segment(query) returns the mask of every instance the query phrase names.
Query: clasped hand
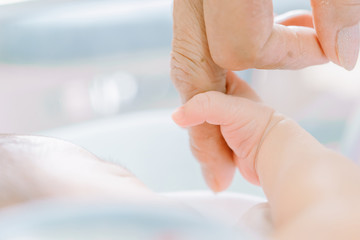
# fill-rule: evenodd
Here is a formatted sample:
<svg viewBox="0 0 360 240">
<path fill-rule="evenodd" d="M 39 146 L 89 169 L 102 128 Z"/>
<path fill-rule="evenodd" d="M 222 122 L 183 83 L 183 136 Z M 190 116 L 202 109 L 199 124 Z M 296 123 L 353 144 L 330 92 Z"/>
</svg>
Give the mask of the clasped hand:
<svg viewBox="0 0 360 240">
<path fill-rule="evenodd" d="M 273 69 L 296 69 L 328 62 L 329 60 L 350 70 L 355 66 L 359 49 L 359 41 L 360 0 L 312 0 L 313 12 L 296 11 L 279 16 L 274 20 L 272 2 L 268 0 L 249 1 L 245 0 L 174 0 L 174 34 L 171 64 L 171 76 L 185 103 L 200 92 L 217 91 L 233 95 L 250 94 L 253 101 L 256 94 L 249 90 L 230 70 L 242 70 L 250 68 Z M 250 150 L 239 153 L 234 152 L 234 148 L 224 137 L 225 131 L 215 122 L 211 123 L 202 118 L 203 124 L 190 124 L 189 134 L 192 151 L 201 164 L 205 178 L 209 186 L 215 191 L 222 191 L 230 185 L 236 168 L 252 183 L 259 184 L 254 171 L 250 165 L 235 159 L 245 159 Z M 244 117 L 252 116 L 254 110 L 246 108 L 243 113 Z M 245 135 L 240 137 L 245 139 L 259 137 L 255 131 L 254 137 Z M 270 111 L 266 110 L 264 114 L 264 124 L 269 116 Z M 234 92 L 234 86 L 239 89 Z"/>
</svg>

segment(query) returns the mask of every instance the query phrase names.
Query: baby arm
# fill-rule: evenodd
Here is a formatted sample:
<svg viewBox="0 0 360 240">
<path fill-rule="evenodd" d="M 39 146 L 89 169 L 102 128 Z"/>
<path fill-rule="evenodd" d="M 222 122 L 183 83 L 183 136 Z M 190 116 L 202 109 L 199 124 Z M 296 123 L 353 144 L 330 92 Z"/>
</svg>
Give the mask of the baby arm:
<svg viewBox="0 0 360 240">
<path fill-rule="evenodd" d="M 241 83 L 240 94 L 232 94 L 238 96 L 231 96 L 216 92 L 209 92 L 197 95 L 178 110 L 173 117 L 176 123 L 183 127 L 195 126 L 205 122 L 216 125 L 220 125 L 222 133 L 234 156 L 234 161 L 239 168 L 244 177 L 254 183 L 260 183 L 268 198 L 275 227 L 274 239 L 360 239 L 360 195 L 360 170 L 358 166 L 342 156 L 326 148 L 291 119 L 275 113 L 272 109 L 248 98 L 254 92 L 244 83 L 239 80 L 236 84 Z"/>
</svg>

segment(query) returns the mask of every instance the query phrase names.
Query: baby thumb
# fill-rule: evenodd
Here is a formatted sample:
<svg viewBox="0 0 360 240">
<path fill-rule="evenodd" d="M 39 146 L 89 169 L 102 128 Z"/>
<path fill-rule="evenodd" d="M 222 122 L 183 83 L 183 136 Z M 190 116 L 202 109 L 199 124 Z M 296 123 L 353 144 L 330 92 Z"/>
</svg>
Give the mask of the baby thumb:
<svg viewBox="0 0 360 240">
<path fill-rule="evenodd" d="M 237 97 L 230 96 L 219 92 L 211 91 L 210 92 L 202 93 L 195 96 L 186 103 L 181 107 L 176 110 L 172 116 L 173 120 L 180 126 L 185 128 L 190 127 L 196 126 L 202 124 L 206 122 L 215 125 L 228 125 L 234 122 L 239 115 L 239 111 L 245 113 L 252 108 L 255 103 L 249 100 Z"/>
</svg>

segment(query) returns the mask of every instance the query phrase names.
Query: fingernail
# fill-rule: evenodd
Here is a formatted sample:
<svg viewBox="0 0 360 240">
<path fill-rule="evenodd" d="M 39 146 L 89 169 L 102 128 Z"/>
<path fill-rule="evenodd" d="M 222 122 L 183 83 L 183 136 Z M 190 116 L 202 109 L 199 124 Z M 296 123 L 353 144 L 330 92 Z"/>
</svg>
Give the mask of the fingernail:
<svg viewBox="0 0 360 240">
<path fill-rule="evenodd" d="M 339 31 L 337 37 L 337 50 L 338 58 L 340 63 L 344 68 L 348 70 L 352 70 L 355 66 L 358 58 L 360 39 L 360 31 L 359 24 L 356 24 L 356 25 L 344 28 Z"/>
</svg>

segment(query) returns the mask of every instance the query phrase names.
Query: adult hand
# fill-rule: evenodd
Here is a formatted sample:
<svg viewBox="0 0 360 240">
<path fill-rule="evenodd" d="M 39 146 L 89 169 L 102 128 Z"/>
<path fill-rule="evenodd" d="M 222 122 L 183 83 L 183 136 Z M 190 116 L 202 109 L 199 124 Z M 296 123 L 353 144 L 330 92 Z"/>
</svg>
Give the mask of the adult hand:
<svg viewBox="0 0 360 240">
<path fill-rule="evenodd" d="M 172 58 L 172 78 L 185 102 L 198 93 L 214 90 L 222 92 L 226 92 L 226 70 L 240 70 L 253 67 L 258 68 L 279 68 L 294 69 L 324 63 L 328 61 L 321 47 L 315 31 L 312 27 L 312 14 L 295 12 L 280 17 L 280 24 L 273 24 L 272 4 L 270 0 L 249 1 L 239 0 L 216 1 L 212 0 L 174 0 L 174 34 Z M 227 145 L 221 134 L 219 127 L 206 124 L 190 129 L 191 146 L 194 154 L 201 164 L 207 184 L 215 191 L 224 190 L 231 182 L 235 167 L 232 161 L 232 151 Z M 321 19 L 329 19 L 328 15 L 323 18 L 315 17 L 315 21 L 319 35 L 324 43 L 326 54 L 335 62 L 340 63 L 337 52 L 345 52 L 351 57 L 343 58 L 342 63 L 347 63 L 346 68 L 350 69 L 352 60 L 345 60 L 355 58 L 356 46 L 353 51 L 348 51 L 349 44 L 338 45 L 333 38 L 324 37 L 329 31 L 338 32 L 335 28 L 341 25 L 338 17 L 327 23 Z M 329 15 L 336 15 L 336 11 L 330 11 L 335 3 L 329 2 L 325 6 L 313 4 L 316 16 L 324 15 L 320 9 L 328 9 Z M 337 35 L 344 36 L 354 47 L 357 38 L 346 29 L 347 33 Z M 351 8 L 342 7 L 339 11 L 344 11 Z M 335 20 L 339 22 L 336 26 L 332 25 Z M 324 42 L 333 42 L 328 45 Z M 335 50 L 342 47 L 341 51 Z M 324 2 L 328 0 L 318 0 Z M 287 25 L 296 25 L 291 27 Z"/>
<path fill-rule="evenodd" d="M 271 0 L 259 0 L 255 1 L 239 0 L 228 0 L 224 1 L 214 0 L 204 0 L 204 13 L 207 35 L 212 56 L 216 63 L 226 69 L 239 70 L 252 67 L 259 68 L 298 68 L 323 62 L 321 50 L 312 29 L 300 27 L 287 27 L 273 23 L 273 9 Z M 329 59 L 349 70 L 354 67 L 358 56 L 360 36 L 359 30 L 360 12 L 360 1 L 356 0 L 311 0 L 313 11 L 315 29 L 322 48 Z M 287 14 L 288 18 L 298 19 L 295 25 L 308 26 L 305 13 L 302 18 L 299 22 L 299 13 Z"/>
</svg>

